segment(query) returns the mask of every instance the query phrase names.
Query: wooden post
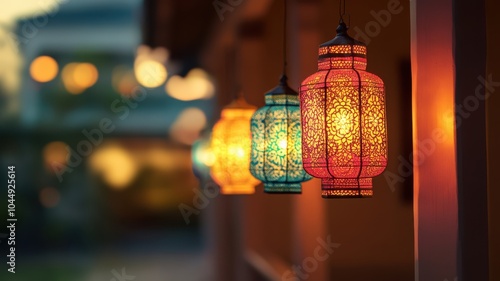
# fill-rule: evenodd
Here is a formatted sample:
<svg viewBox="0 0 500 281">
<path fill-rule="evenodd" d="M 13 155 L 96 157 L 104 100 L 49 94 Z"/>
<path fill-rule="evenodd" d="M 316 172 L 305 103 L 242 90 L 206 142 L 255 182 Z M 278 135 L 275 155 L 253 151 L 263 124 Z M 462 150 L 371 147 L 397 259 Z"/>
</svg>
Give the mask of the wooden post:
<svg viewBox="0 0 500 281">
<path fill-rule="evenodd" d="M 489 271 L 488 248 L 488 201 L 486 147 L 486 122 L 485 101 L 491 90 L 482 83 L 488 79 L 486 72 L 486 35 L 485 4 L 484 0 L 469 1 L 465 0 L 455 0 L 454 5 L 455 51 L 454 55 L 456 76 L 455 85 L 455 100 L 457 115 L 456 129 L 457 135 L 457 158 L 459 233 L 459 280 L 488 280 Z M 462 119 L 460 123 L 458 118 Z"/>
<path fill-rule="evenodd" d="M 488 280 L 488 245 L 486 163 L 485 143 L 486 137 L 484 104 L 481 100 L 476 103 L 476 89 L 485 73 L 485 46 L 484 1 L 444 0 L 418 0 L 412 2 L 412 56 L 413 90 L 414 176 L 415 194 L 414 199 L 416 280 Z"/>
<path fill-rule="evenodd" d="M 454 89 L 453 32 L 453 0 L 419 0 L 412 2 L 411 18 L 412 22 L 412 44 L 411 48 L 412 62 L 413 93 L 414 199 L 415 270 L 416 280 L 453 280 L 458 274 L 457 266 L 458 226 L 458 212 L 456 170 L 456 152 L 454 122 Z"/>
<path fill-rule="evenodd" d="M 489 224 L 490 274 L 490 281 L 500 280 L 500 244 L 500 208 L 500 173 L 498 173 L 500 166 L 500 148 L 498 144 L 500 143 L 500 130 L 498 130 L 498 121 L 500 117 L 500 88 L 496 88 L 491 94 L 486 103 L 487 118 L 488 154 L 488 177 L 489 217 Z M 500 81 L 500 52 L 497 51 L 500 49 L 500 35 L 498 31 L 500 24 L 500 19 L 497 14 L 500 7 L 500 3 L 496 0 L 486 0 L 487 46 L 487 74 L 492 76 L 495 82 Z"/>
</svg>

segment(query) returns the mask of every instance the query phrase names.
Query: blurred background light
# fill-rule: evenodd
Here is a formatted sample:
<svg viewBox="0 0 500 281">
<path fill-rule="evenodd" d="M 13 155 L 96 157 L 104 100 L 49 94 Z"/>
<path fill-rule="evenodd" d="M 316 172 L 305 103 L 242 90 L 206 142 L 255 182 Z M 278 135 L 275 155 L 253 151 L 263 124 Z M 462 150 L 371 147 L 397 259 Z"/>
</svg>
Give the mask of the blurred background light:
<svg viewBox="0 0 500 281">
<path fill-rule="evenodd" d="M 62 2 L 61 0 L 46 0 L 42 1 L 36 0 L 26 0 L 21 2 L 15 1 L 2 1 L 2 9 L 0 9 L 0 22 L 10 23 L 18 18 L 33 16 L 42 13 L 47 13 L 52 11 L 56 8 L 58 4 Z"/>
<path fill-rule="evenodd" d="M 132 156 L 128 151 L 117 144 L 109 143 L 111 144 L 105 144 L 99 148 L 91 155 L 90 162 L 90 166 L 93 172 L 102 177 L 103 180 L 112 188 L 118 190 L 124 189 L 128 187 L 130 183 L 134 180 L 138 172 L 138 167 Z"/>
<path fill-rule="evenodd" d="M 63 142 L 59 141 L 55 141 L 49 143 L 44 146 L 43 151 L 43 156 L 44 162 L 48 170 L 52 170 L 56 167 L 66 165 L 67 162 L 70 155 L 69 149 L 67 144 Z"/>
<path fill-rule="evenodd" d="M 198 138 L 202 129 L 205 127 L 207 120 L 205 113 L 199 108 L 192 107 L 186 109 L 180 113 L 178 117 L 171 127 L 170 132 L 171 137 L 176 140 L 184 144 L 190 145 L 194 143 Z"/>
<path fill-rule="evenodd" d="M 207 167 L 211 167 L 215 162 L 215 157 L 211 150 L 210 145 L 210 140 L 208 139 L 209 140 L 204 140 L 196 151 L 194 151 L 194 158 L 197 162 L 206 166 Z"/>
<path fill-rule="evenodd" d="M 176 75 L 172 77 L 167 81 L 166 88 L 166 92 L 172 97 L 179 100 L 184 101 L 188 101 L 200 99 L 207 99 L 213 96 L 215 91 L 214 85 L 209 76 L 203 69 L 197 68 L 191 70 L 184 78 L 180 76 Z"/>
<path fill-rule="evenodd" d="M 94 85 L 98 79 L 98 70 L 93 64 L 89 63 L 69 63 L 63 68 L 62 73 L 62 77 L 63 83 L 67 91 L 73 94 L 80 94 L 88 88 Z"/>
<path fill-rule="evenodd" d="M 165 81 L 167 77 L 167 72 L 164 66 L 160 63 L 156 61 L 150 60 L 145 60 L 138 64 L 135 68 L 135 74 L 137 79 L 139 83 L 145 87 L 150 88 L 155 88 L 161 86 Z"/>
<path fill-rule="evenodd" d="M 198 140 L 193 143 L 191 151 L 192 167 L 195 176 L 203 182 L 205 180 L 211 179 L 210 172 L 210 167 L 214 164 L 216 160 L 214 155 L 210 146 L 211 138 L 211 134 L 203 134 Z"/>
<path fill-rule="evenodd" d="M 52 208 L 58 205 L 58 204 L 60 200 L 60 195 L 58 190 L 52 187 L 46 187 L 42 189 L 41 189 L 39 193 L 39 198 L 40 202 L 44 207 L 48 208 Z"/>
<path fill-rule="evenodd" d="M 160 86 L 166 81 L 168 73 L 166 67 L 163 65 L 166 64 L 168 57 L 168 51 L 164 48 L 159 47 L 153 50 L 147 46 L 141 45 L 137 50 L 137 55 L 134 64 L 134 70 L 135 76 L 138 82 L 143 86 L 149 88 L 155 88 Z"/>
<path fill-rule="evenodd" d="M 39 56 L 31 63 L 30 68 L 30 72 L 31 76 L 35 81 L 43 83 L 51 81 L 57 76 L 59 68 L 57 63 L 52 57 L 48 56 Z"/>
<path fill-rule="evenodd" d="M 96 67 L 92 64 L 90 63 L 80 63 L 76 65 L 76 66 L 73 73 L 73 78 L 74 82 L 77 86 L 85 89 L 90 87 L 92 86 L 97 82 L 98 78 L 98 71 Z"/>
<path fill-rule="evenodd" d="M 119 65 L 114 68 L 112 72 L 112 84 L 115 90 L 123 96 L 127 96 L 131 95 L 138 83 L 135 77 L 133 69 L 125 65 Z"/>
</svg>

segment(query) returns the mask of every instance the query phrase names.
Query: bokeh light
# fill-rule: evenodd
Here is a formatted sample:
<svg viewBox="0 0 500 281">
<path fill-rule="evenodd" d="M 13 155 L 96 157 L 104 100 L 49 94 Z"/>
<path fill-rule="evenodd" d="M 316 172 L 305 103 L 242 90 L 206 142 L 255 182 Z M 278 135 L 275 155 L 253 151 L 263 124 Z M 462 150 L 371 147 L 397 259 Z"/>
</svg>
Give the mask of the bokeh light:
<svg viewBox="0 0 500 281">
<path fill-rule="evenodd" d="M 126 188 L 135 178 L 139 169 L 132 155 L 127 150 L 116 144 L 108 144 L 100 148 L 91 155 L 90 162 L 91 169 L 97 174 L 101 176 L 106 183 L 112 188 L 118 190 Z"/>
<path fill-rule="evenodd" d="M 124 65 L 119 65 L 113 69 L 112 76 L 112 84 L 115 90 L 119 93 L 124 96 L 130 96 L 138 84 L 136 79 L 134 73 L 133 69 Z"/>
<path fill-rule="evenodd" d="M 136 78 L 139 83 L 145 87 L 150 88 L 155 88 L 161 86 L 165 81 L 167 77 L 167 72 L 165 67 L 160 63 L 156 61 L 152 60 L 147 60 L 141 62 L 137 64 L 135 68 L 135 72 Z"/>
<path fill-rule="evenodd" d="M 58 204 L 60 200 L 60 194 L 58 190 L 52 187 L 46 187 L 42 189 L 41 189 L 39 193 L 39 198 L 40 202 L 44 207 L 48 208 L 52 208 L 58 205 Z"/>
<path fill-rule="evenodd" d="M 98 78 L 98 73 L 97 69 L 93 64 L 89 63 L 78 63 L 74 69 L 73 76 L 74 83 L 78 86 L 82 88 L 88 88 L 94 85 L 96 82 Z"/>
<path fill-rule="evenodd" d="M 192 107 L 186 109 L 180 113 L 178 117 L 172 126 L 171 125 L 170 134 L 173 139 L 182 143 L 190 145 L 194 143 L 199 136 L 201 130 L 205 127 L 207 120 L 204 112 L 198 108 Z"/>
<path fill-rule="evenodd" d="M 63 142 L 58 141 L 51 142 L 44 146 L 43 151 L 42 150 L 44 162 L 46 166 L 50 171 L 54 171 L 55 168 L 61 167 L 66 164 L 70 155 L 69 149 L 67 144 Z"/>
<path fill-rule="evenodd" d="M 48 56 L 40 56 L 33 60 L 30 66 L 30 74 L 34 81 L 43 83 L 51 81 L 57 76 L 59 69 L 57 62 L 52 57 Z"/>
<path fill-rule="evenodd" d="M 211 167 L 215 162 L 215 157 L 213 153 L 212 152 L 209 141 L 207 141 L 202 144 L 201 144 L 197 150 L 193 151 L 195 161 L 208 167 Z"/>
<path fill-rule="evenodd" d="M 172 97 L 176 99 L 184 101 L 188 101 L 200 99 L 207 99 L 213 96 L 215 89 L 213 83 L 210 78 L 208 74 L 202 69 L 197 68 L 191 70 L 184 78 L 180 76 L 176 75 L 171 77 L 167 82 L 166 87 L 166 92 Z"/>
<path fill-rule="evenodd" d="M 62 73 L 62 77 L 63 83 L 68 92 L 72 94 L 80 94 L 88 88 L 94 85 L 98 79 L 98 70 L 93 64 L 89 63 L 69 63 L 63 68 Z"/>
<path fill-rule="evenodd" d="M 142 86 L 149 88 L 155 88 L 160 86 L 166 81 L 168 74 L 167 70 L 165 66 L 167 62 L 169 54 L 165 48 L 160 47 L 152 49 L 144 45 L 138 46 L 136 58 L 134 64 L 134 73 L 137 80 Z"/>
</svg>

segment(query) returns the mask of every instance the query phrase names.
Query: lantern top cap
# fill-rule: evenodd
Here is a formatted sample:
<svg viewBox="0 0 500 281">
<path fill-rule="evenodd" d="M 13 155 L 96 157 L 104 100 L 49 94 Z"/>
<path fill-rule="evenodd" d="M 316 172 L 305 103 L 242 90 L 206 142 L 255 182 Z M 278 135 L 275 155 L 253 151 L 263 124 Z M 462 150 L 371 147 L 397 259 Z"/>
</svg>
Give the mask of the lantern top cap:
<svg viewBox="0 0 500 281">
<path fill-rule="evenodd" d="M 333 39 L 324 43 L 320 45 L 320 47 L 324 47 L 340 45 L 357 45 L 366 46 L 366 44 L 355 39 L 348 35 L 347 31 L 349 29 L 345 23 L 341 20 L 336 30 L 337 34 Z"/>
<path fill-rule="evenodd" d="M 287 82 L 288 80 L 288 76 L 287 78 L 286 74 L 283 74 L 280 79 L 280 81 L 279 85 L 272 89 L 267 93 L 266 92 L 266 96 L 279 95 L 287 95 L 298 96 L 298 93 L 290 87 L 289 86 Z"/>
<path fill-rule="evenodd" d="M 232 101 L 231 103 L 224 107 L 224 109 L 256 109 L 256 107 L 248 103 L 244 98 L 242 94 L 240 94 L 237 98 Z"/>
</svg>

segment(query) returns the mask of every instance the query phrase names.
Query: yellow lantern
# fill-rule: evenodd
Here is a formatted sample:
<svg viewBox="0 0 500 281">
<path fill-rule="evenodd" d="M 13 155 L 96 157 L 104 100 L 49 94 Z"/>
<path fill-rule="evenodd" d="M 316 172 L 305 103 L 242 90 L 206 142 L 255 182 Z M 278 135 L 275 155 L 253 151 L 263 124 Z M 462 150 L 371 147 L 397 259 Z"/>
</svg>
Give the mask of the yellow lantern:
<svg viewBox="0 0 500 281">
<path fill-rule="evenodd" d="M 214 126 L 212 135 L 211 148 L 215 161 L 211 168 L 211 175 L 215 182 L 220 185 L 222 194 L 251 194 L 255 192 L 255 186 L 260 182 L 252 176 L 250 172 L 251 142 L 250 119 L 257 108 L 247 103 L 242 97 L 240 97 L 224 108 L 221 113 L 221 118 Z"/>
</svg>

